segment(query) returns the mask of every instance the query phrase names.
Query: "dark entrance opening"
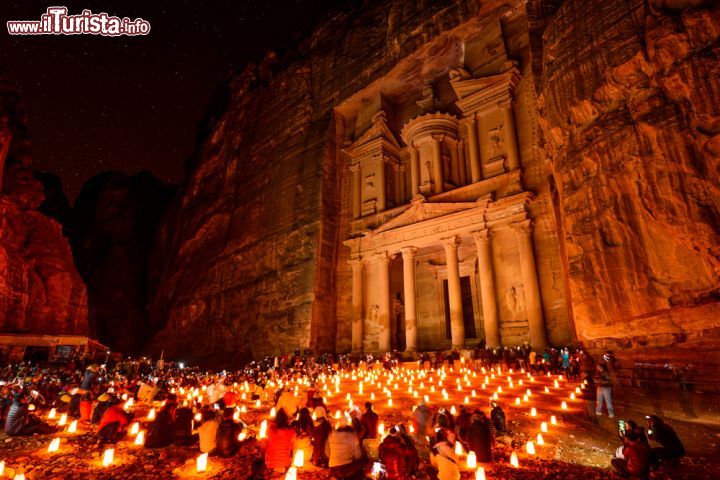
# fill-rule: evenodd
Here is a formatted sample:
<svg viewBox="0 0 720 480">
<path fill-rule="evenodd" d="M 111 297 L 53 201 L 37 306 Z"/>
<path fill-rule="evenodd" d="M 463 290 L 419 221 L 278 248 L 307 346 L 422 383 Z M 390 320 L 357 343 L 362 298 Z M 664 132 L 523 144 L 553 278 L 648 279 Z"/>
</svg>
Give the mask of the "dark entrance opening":
<svg viewBox="0 0 720 480">
<path fill-rule="evenodd" d="M 465 331 L 465 338 L 470 339 L 477 338 L 475 325 L 471 283 L 469 275 L 460 278 L 463 315 L 463 320 Z M 444 294 L 444 305 L 446 325 L 446 338 L 451 340 L 451 324 L 449 302 L 448 281 L 444 280 L 443 288 Z"/>
</svg>

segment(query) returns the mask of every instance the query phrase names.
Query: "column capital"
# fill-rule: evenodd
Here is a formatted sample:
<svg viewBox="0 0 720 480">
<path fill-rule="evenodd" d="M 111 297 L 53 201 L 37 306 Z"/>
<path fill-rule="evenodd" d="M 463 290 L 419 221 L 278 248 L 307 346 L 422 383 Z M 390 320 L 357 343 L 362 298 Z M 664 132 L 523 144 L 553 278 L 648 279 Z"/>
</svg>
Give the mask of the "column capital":
<svg viewBox="0 0 720 480">
<path fill-rule="evenodd" d="M 485 229 L 471 232 L 476 243 L 480 244 L 485 243 L 489 243 L 492 238 L 492 234 L 489 228 Z"/>
<path fill-rule="evenodd" d="M 362 256 L 358 254 L 353 254 L 355 255 L 351 255 L 350 260 L 349 258 L 348 263 L 354 267 L 357 266 L 363 266 L 365 262 Z"/>
<path fill-rule="evenodd" d="M 372 259 L 377 262 L 385 262 L 385 264 L 389 264 L 395 257 L 395 255 L 394 254 L 390 254 L 387 252 L 378 252 L 378 253 L 373 254 Z"/>
<path fill-rule="evenodd" d="M 527 219 L 519 222 L 512 223 L 511 226 L 516 233 L 517 234 L 524 234 L 529 235 L 532 231 L 532 219 Z"/>
<path fill-rule="evenodd" d="M 351 163 L 349 166 L 349 170 L 353 172 L 359 172 L 360 170 L 360 166 L 358 162 L 354 162 L 356 163 Z"/>
<path fill-rule="evenodd" d="M 442 244 L 445 249 L 456 248 L 460 245 L 459 238 L 458 240 L 457 236 L 454 236 L 450 237 L 444 238 L 440 240 Z"/>
<path fill-rule="evenodd" d="M 410 259 L 414 258 L 417 253 L 418 249 L 417 247 L 407 246 L 409 247 L 403 247 L 401 250 L 402 255 L 403 259 Z"/>
</svg>

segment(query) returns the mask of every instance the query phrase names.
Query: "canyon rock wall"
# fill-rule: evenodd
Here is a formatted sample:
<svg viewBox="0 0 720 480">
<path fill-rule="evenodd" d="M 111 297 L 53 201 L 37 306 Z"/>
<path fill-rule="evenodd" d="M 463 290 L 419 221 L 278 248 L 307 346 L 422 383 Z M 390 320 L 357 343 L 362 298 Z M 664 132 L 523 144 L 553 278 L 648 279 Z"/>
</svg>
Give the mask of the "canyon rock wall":
<svg viewBox="0 0 720 480">
<path fill-rule="evenodd" d="M 579 341 L 594 349 L 617 349 L 620 356 L 632 355 L 628 362 L 682 360 L 686 363 L 718 363 L 717 349 L 720 338 L 720 10 L 717 2 L 616 0 L 597 2 L 567 0 L 530 2 L 535 78 L 539 94 L 540 122 L 557 192 L 556 205 L 561 227 L 575 328 Z"/>
<path fill-rule="evenodd" d="M 92 177 L 85 183 L 70 212 L 66 213 L 65 232 L 71 242 L 78 271 L 87 285 L 89 314 L 89 320 L 98 339 L 112 349 L 129 354 L 138 354 L 155 332 L 151 329 L 147 311 L 148 297 L 157 279 L 149 270 L 149 252 L 155 233 L 175 191 L 174 187 L 166 185 L 147 171 L 132 175 L 119 172 L 103 172 Z M 45 208 L 50 211 L 64 211 L 59 207 L 55 207 L 47 202 Z"/>
<path fill-rule="evenodd" d="M 29 145 L 25 129 L 25 120 L 12 88 L 0 81 L 0 172 L 2 187 L 0 191 L 0 332 L 7 333 L 25 332 L 47 334 L 88 334 L 86 290 L 82 280 L 75 269 L 71 249 L 62 234 L 61 225 L 38 210 L 44 198 L 42 183 L 36 179 L 30 166 Z"/>
</svg>

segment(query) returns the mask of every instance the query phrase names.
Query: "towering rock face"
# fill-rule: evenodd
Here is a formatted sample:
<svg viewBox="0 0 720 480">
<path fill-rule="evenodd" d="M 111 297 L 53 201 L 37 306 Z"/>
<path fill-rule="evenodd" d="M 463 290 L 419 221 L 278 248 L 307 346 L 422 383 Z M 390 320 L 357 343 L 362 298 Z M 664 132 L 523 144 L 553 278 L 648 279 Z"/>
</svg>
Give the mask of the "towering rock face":
<svg viewBox="0 0 720 480">
<path fill-rule="evenodd" d="M 24 127 L 24 119 L 17 105 L 17 100 L 3 84 L 0 88 L 0 176 L 2 183 L 0 194 L 0 332 L 23 332 L 47 334 L 88 334 L 86 291 L 83 283 L 75 268 L 71 251 L 58 222 L 37 211 L 44 199 L 43 186 L 35 177 L 30 167 L 29 147 Z"/>
<path fill-rule="evenodd" d="M 260 66 L 251 66 L 228 83 L 226 109 L 217 114 L 192 163 L 172 210 L 160 231 L 152 257 L 161 280 L 152 302 L 152 319 L 160 330 L 152 343 L 152 351 L 189 360 L 225 363 L 307 347 L 317 350 L 349 351 L 352 319 L 350 251 L 342 242 L 349 237 L 353 212 L 352 174 L 345 149 L 369 127 L 377 98 L 389 98 L 388 123 L 398 138 L 403 122 L 433 107 L 433 95 L 447 106 L 456 100 L 449 82 L 450 70 L 467 67 L 483 78 L 518 68 L 520 77 L 513 105 L 523 186 L 532 192 L 524 211 L 534 221 L 533 240 L 542 308 L 550 342 L 565 343 L 572 339 L 551 194 L 549 165 L 538 155 L 537 120 L 525 11 L 521 1 L 452 1 L 412 2 L 398 0 L 366 4 L 362 8 L 330 17 L 289 60 L 277 61 L 270 55 Z M 517 328 L 510 326 L 502 334 L 513 335 L 513 343 L 528 336 L 521 290 L 508 281 L 502 284 L 500 318 L 517 319 Z M 520 277 L 516 242 L 511 231 L 503 232 L 494 243 L 503 262 L 515 263 L 502 280 Z M 471 268 L 477 251 L 472 239 L 461 246 L 460 257 Z M 432 309 L 433 322 L 442 315 L 437 306 L 441 296 L 423 306 Z M 517 171 L 512 184 L 519 188 Z M 429 285 L 421 286 L 437 297 Z M 510 246 L 503 250 L 504 238 Z"/>
<path fill-rule="evenodd" d="M 690 356 L 697 362 L 704 347 L 716 353 L 720 336 L 720 70 L 720 8 L 716 2 L 649 0 L 589 2 L 578 0 L 530 2 L 535 73 L 539 91 L 540 119 L 557 194 L 556 205 L 560 220 L 573 314 L 578 340 L 597 349 L 628 349 L 640 361 L 644 354 L 664 361 Z M 702 360 L 717 363 L 717 354 Z"/>
<path fill-rule="evenodd" d="M 130 175 L 118 172 L 105 172 L 96 175 L 86 182 L 76 200 L 66 227 L 66 232 L 71 241 L 77 267 L 87 286 L 90 324 L 94 327 L 98 340 L 115 350 L 130 354 L 139 353 L 155 331 L 151 329 L 147 313 L 148 295 L 156 278 L 148 272 L 149 250 L 157 228 L 175 190 L 147 172 Z"/>
</svg>

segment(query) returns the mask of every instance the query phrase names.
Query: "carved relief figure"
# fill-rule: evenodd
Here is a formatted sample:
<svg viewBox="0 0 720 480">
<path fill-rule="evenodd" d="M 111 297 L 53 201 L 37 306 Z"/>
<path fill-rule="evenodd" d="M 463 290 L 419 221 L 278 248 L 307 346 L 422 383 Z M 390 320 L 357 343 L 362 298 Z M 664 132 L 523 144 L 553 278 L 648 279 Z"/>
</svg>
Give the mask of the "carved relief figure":
<svg viewBox="0 0 720 480">
<path fill-rule="evenodd" d="M 503 131 L 502 133 L 503 126 L 501 125 L 496 128 L 488 131 L 488 135 L 490 140 L 490 153 L 489 157 L 493 159 L 503 155 L 504 151 L 504 144 Z"/>
<path fill-rule="evenodd" d="M 375 183 L 374 174 L 367 176 L 365 180 L 364 193 L 364 199 L 368 200 L 369 199 L 375 198 Z"/>
<path fill-rule="evenodd" d="M 370 306 L 369 313 L 369 319 L 371 323 L 376 325 L 378 322 L 379 310 L 379 306 L 380 305 L 374 304 Z"/>
<path fill-rule="evenodd" d="M 511 315 L 511 318 L 515 320 L 521 319 L 525 309 L 523 292 L 519 290 L 514 286 L 506 291 L 505 296 L 505 303 Z"/>
</svg>

